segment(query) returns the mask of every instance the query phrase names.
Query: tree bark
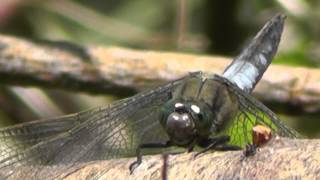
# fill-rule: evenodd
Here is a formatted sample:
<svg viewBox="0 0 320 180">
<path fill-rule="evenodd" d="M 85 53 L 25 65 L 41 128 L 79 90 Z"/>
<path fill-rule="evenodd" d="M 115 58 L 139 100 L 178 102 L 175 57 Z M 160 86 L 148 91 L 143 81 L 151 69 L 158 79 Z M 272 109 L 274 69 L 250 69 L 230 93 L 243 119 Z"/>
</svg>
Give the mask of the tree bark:
<svg viewBox="0 0 320 180">
<path fill-rule="evenodd" d="M 173 80 L 186 74 L 191 71 L 203 71 L 209 73 L 221 73 L 226 66 L 230 63 L 229 58 L 213 56 L 206 56 L 176 53 L 134 50 L 116 47 L 86 46 L 82 46 L 64 42 L 59 42 L 29 41 L 4 35 L 0 35 L 0 82 L 11 85 L 17 85 L 47 87 L 61 88 L 94 93 L 106 93 L 128 95 L 133 93 L 133 90 L 139 90 L 157 86 L 168 81 Z M 306 68 L 291 67 L 279 65 L 272 65 L 267 71 L 256 88 L 255 93 L 261 101 L 270 101 L 281 104 L 286 103 L 294 104 L 313 111 L 319 111 L 318 103 L 320 99 L 320 71 L 316 69 Z"/>
<path fill-rule="evenodd" d="M 320 140 L 295 140 L 283 138 L 276 138 L 258 150 L 255 155 L 247 157 L 244 156 L 242 151 L 226 152 L 211 152 L 203 154 L 195 158 L 193 153 L 185 153 L 177 155 L 170 155 L 166 162 L 167 166 L 164 166 L 164 159 L 162 155 L 145 156 L 141 165 L 130 175 L 128 167 L 135 160 L 134 158 L 99 161 L 85 165 L 73 172 L 63 177 L 67 179 L 158 179 L 316 179 L 320 178 Z M 163 175 L 164 168 L 166 169 L 167 175 Z"/>
</svg>

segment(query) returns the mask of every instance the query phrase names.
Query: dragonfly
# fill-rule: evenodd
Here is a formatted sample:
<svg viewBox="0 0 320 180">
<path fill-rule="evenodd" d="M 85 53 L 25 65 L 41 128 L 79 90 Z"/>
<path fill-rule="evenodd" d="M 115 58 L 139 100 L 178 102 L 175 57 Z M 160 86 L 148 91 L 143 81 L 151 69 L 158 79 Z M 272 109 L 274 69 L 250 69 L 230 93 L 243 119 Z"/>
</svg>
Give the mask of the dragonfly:
<svg viewBox="0 0 320 180">
<path fill-rule="evenodd" d="M 272 132 L 281 136 L 293 138 L 300 137 L 299 133 L 285 125 L 273 112 L 260 102 L 250 95 L 256 85 L 270 64 L 277 50 L 281 37 L 286 16 L 279 13 L 268 21 L 253 39 L 220 75 L 201 72 L 192 72 L 178 79 L 161 86 L 115 102 L 108 105 L 65 116 L 42 120 L 34 121 L 0 129 L 0 177 L 6 179 L 18 177 L 24 179 L 56 179 L 72 171 L 77 164 L 99 160 L 129 157 L 138 157 L 129 168 L 133 172 L 142 162 L 142 155 L 162 152 L 171 147 L 179 147 L 185 150 L 191 151 L 195 148 L 200 148 L 202 153 L 209 150 L 237 150 L 252 142 L 252 128 L 256 125 L 262 125 L 270 128 Z"/>
</svg>

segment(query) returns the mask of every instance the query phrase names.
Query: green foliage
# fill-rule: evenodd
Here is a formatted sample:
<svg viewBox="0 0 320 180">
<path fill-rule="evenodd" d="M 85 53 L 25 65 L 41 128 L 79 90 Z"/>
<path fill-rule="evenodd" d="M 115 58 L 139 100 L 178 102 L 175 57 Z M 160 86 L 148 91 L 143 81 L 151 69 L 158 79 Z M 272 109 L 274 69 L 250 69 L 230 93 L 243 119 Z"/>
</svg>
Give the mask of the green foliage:
<svg viewBox="0 0 320 180">
<path fill-rule="evenodd" d="M 293 66 L 298 66 L 313 67 L 313 68 L 315 67 L 315 63 L 309 58 L 303 50 L 295 50 L 297 51 L 292 51 L 284 53 L 281 54 L 276 57 L 274 62 L 276 63 L 274 64 L 281 64 Z"/>
</svg>

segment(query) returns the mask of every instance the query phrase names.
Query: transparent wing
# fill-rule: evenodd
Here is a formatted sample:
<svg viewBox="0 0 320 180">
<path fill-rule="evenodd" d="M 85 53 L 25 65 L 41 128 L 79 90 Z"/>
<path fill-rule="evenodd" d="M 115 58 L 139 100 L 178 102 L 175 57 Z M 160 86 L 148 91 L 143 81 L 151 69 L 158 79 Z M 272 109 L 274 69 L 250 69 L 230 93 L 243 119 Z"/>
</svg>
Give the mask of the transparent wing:
<svg viewBox="0 0 320 180">
<path fill-rule="evenodd" d="M 229 128 L 224 133 L 230 135 L 231 139 L 230 143 L 236 145 L 243 147 L 247 144 L 252 142 L 252 128 L 256 125 L 261 125 L 269 127 L 274 133 L 284 137 L 297 138 L 302 136 L 299 133 L 285 125 L 273 112 L 260 102 L 253 97 L 243 91 L 226 79 L 220 76 L 215 75 L 215 78 L 227 85 L 229 90 L 233 92 L 236 96 L 239 104 L 239 108 L 238 112 Z"/>
<path fill-rule="evenodd" d="M 18 177 L 23 178 L 32 177 L 40 179 L 52 179 L 63 172 L 67 173 L 76 164 L 83 162 L 119 157 L 134 156 L 138 145 L 142 143 L 167 140 L 166 135 L 160 126 L 159 121 L 159 109 L 161 105 L 171 98 L 171 93 L 175 87 L 181 84 L 190 75 L 160 87 L 117 102 L 105 107 L 97 108 L 72 115 L 68 117 L 74 123 L 68 124 L 66 128 L 58 128 L 58 133 L 52 136 L 48 136 L 39 140 L 37 136 L 41 134 L 39 130 L 32 130 L 31 133 L 18 133 L 22 135 L 18 139 L 26 140 L 26 136 L 30 136 L 37 141 L 28 148 L 22 149 L 18 146 L 18 142 L 11 145 L 8 152 L 1 156 L 0 167 L 0 175 L 6 178 L 12 175 L 19 174 Z M 29 124 L 25 126 L 18 126 L 1 131 L 18 132 L 28 126 L 33 126 Z M 31 135 L 35 133 L 38 135 Z"/>
<path fill-rule="evenodd" d="M 42 141 L 44 141 L 56 135 L 67 131 L 78 124 L 80 124 L 75 117 L 75 115 L 70 115 L 62 117 L 36 121 L 20 124 L 6 128 L 0 129 L 0 161 L 10 156 L 11 153 L 16 151 L 23 150 L 36 144 Z"/>
</svg>

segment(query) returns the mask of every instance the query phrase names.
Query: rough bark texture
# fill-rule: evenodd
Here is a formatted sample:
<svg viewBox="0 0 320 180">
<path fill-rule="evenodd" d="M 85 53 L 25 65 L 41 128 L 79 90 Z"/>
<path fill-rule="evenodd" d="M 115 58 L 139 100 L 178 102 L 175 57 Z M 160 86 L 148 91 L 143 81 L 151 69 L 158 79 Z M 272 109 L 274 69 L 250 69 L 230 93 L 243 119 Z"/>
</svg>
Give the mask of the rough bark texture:
<svg viewBox="0 0 320 180">
<path fill-rule="evenodd" d="M 320 140 L 297 140 L 277 138 L 273 140 L 268 144 L 258 150 L 254 156 L 244 157 L 243 151 L 227 152 L 209 152 L 194 158 L 194 153 L 187 153 L 176 155 L 170 155 L 166 162 L 167 164 L 167 175 L 165 178 L 162 173 L 164 166 L 164 159 L 162 155 L 145 156 L 141 165 L 130 175 L 128 167 L 135 160 L 134 158 L 103 161 L 99 161 L 85 165 L 63 178 L 70 179 L 166 179 L 255 179 L 315 179 L 320 178 Z"/>
<path fill-rule="evenodd" d="M 33 42 L 7 36 L 0 34 L 0 80 L 3 85 L 3 83 L 33 86 L 61 88 L 98 93 L 124 94 L 124 90 L 133 89 L 137 90 L 156 86 L 160 84 L 177 78 L 191 71 L 203 71 L 211 73 L 221 73 L 230 62 L 228 58 L 163 52 L 143 51 L 112 47 L 83 46 L 62 42 Z M 306 109 L 319 110 L 318 103 L 320 99 L 320 71 L 316 69 L 304 68 L 299 68 L 277 65 L 272 65 L 267 71 L 256 88 L 255 93 L 262 100 L 266 100 L 278 103 L 291 103 L 302 106 Z"/>
</svg>

